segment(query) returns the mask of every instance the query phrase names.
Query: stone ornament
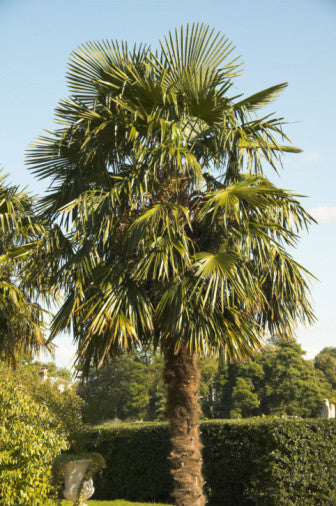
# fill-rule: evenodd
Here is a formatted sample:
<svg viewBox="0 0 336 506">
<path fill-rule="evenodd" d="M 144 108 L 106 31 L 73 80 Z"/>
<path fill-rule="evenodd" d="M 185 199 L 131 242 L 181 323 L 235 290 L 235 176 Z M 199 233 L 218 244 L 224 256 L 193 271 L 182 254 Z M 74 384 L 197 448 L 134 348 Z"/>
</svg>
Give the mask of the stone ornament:
<svg viewBox="0 0 336 506">
<path fill-rule="evenodd" d="M 323 419 L 328 419 L 335 418 L 335 405 L 333 404 L 329 404 L 329 400 L 328 399 L 324 399 L 324 404 L 321 410 L 319 417 Z"/>
<path fill-rule="evenodd" d="M 88 460 L 77 460 L 68 462 L 64 467 L 64 497 L 69 500 L 74 502 L 77 500 L 80 489 L 84 476 L 87 471 L 91 461 L 87 459 Z M 94 480 L 90 479 L 85 481 L 83 490 L 82 495 L 83 500 L 89 499 L 93 495 L 94 491 L 93 481 Z M 81 506 L 88 506 L 83 503 L 81 503 Z"/>
</svg>

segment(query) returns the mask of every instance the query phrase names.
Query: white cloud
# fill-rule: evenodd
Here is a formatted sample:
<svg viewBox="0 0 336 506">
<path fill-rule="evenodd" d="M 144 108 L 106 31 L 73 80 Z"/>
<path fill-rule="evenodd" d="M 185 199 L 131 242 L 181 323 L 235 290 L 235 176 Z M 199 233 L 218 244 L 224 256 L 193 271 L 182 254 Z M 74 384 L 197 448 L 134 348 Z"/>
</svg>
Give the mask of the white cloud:
<svg viewBox="0 0 336 506">
<path fill-rule="evenodd" d="M 323 157 L 322 153 L 318 152 L 317 150 L 311 149 L 312 150 L 305 151 L 297 156 L 290 158 L 290 163 L 302 168 L 302 166 L 312 165 L 314 164 L 316 165 L 323 161 Z"/>
<path fill-rule="evenodd" d="M 329 223 L 336 224 L 336 206 L 322 206 L 318 207 L 309 209 L 309 213 L 320 223 Z"/>
<path fill-rule="evenodd" d="M 322 159 L 322 154 L 315 150 L 311 150 L 305 153 L 304 153 L 300 161 L 303 164 L 310 164 L 318 162 Z"/>
</svg>

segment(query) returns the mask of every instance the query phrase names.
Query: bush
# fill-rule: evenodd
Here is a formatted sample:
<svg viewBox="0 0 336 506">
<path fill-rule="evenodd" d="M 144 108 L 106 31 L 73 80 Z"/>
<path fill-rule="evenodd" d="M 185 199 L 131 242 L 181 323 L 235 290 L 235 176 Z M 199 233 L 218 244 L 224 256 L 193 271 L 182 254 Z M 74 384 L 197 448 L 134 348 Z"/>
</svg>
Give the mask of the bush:
<svg viewBox="0 0 336 506">
<path fill-rule="evenodd" d="M 0 504 L 7 506 L 38 506 L 46 503 L 47 496 L 51 488 L 51 469 L 54 459 L 61 451 L 66 449 L 66 443 L 61 431 L 57 429 L 54 419 L 46 407 L 38 404 L 20 388 L 17 383 L 8 379 L 0 381 Z"/>
<path fill-rule="evenodd" d="M 82 451 L 81 437 L 83 426 L 81 411 L 83 405 L 83 401 L 77 394 L 75 388 L 70 389 L 60 392 L 56 386 L 51 384 L 47 381 L 42 383 L 39 379 L 30 386 L 24 385 L 25 389 L 38 405 L 44 405 L 52 415 L 53 425 L 62 431 L 66 435 L 67 439 L 72 447 L 77 453 Z"/>
<path fill-rule="evenodd" d="M 49 418 L 51 426 L 65 434 L 73 449 L 81 452 L 80 439 L 79 435 L 83 427 L 82 416 L 83 400 L 76 394 L 76 384 L 60 393 L 58 386 L 47 381 L 41 381 L 38 372 L 40 368 L 39 363 L 31 363 L 25 364 L 18 362 L 17 366 L 15 370 L 0 362 L 0 377 L 3 376 L 18 384 L 23 391 L 38 404 L 46 407 L 51 415 Z M 63 376 L 66 374 L 67 369 L 61 369 Z M 52 363 L 48 363 L 48 368 L 52 369 Z"/>
<path fill-rule="evenodd" d="M 212 421 L 202 423 L 202 436 L 204 447 L 204 471 L 207 493 L 213 504 L 228 505 L 297 505 L 336 504 L 336 420 L 268 419 L 251 419 L 238 421 Z M 122 497 L 126 499 L 148 501 L 169 501 L 172 488 L 172 481 L 169 474 L 169 464 L 167 459 L 170 450 L 168 425 L 160 423 L 155 424 L 108 426 L 89 429 L 86 434 L 88 450 L 100 452 L 106 460 L 107 466 L 102 475 L 95 480 L 96 497 L 110 500 Z"/>
</svg>

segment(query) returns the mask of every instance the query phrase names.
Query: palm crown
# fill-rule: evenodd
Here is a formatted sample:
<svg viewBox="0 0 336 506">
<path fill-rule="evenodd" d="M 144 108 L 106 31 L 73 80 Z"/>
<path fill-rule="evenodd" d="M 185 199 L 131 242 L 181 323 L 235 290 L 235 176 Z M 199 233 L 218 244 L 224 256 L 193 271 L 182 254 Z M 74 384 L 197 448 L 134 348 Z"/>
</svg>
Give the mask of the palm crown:
<svg viewBox="0 0 336 506">
<path fill-rule="evenodd" d="M 28 282 L 24 273 L 26 260 L 31 251 L 33 243 L 43 234 L 43 225 L 34 215 L 34 203 L 32 198 L 16 186 L 9 185 L 6 180 L 6 176 L 0 173 L 0 359 L 4 359 L 15 365 L 18 353 L 32 353 L 37 352 L 44 347 L 51 349 L 47 344 L 47 340 L 44 333 L 45 328 L 45 312 L 37 301 L 37 283 Z"/>
<path fill-rule="evenodd" d="M 160 45 L 160 53 L 141 46 L 130 51 L 126 44 L 111 42 L 85 44 L 72 54 L 68 75 L 71 98 L 60 102 L 55 116 L 62 127 L 51 136 L 42 138 L 30 151 L 29 161 L 38 176 L 52 178 L 49 192 L 40 205 L 44 215 L 59 223 L 46 239 L 53 254 L 45 256 L 46 245 L 41 243 L 41 257 L 55 284 L 65 290 L 67 298 L 53 322 L 53 335 L 73 323 L 74 337 L 79 341 L 79 361 L 86 371 L 91 362 L 100 363 L 111 354 L 149 341 L 173 343 L 177 349 L 183 340 L 189 349 L 201 353 L 223 350 L 230 356 L 250 354 L 259 344 L 265 331 L 276 333 L 290 332 L 296 319 L 312 321 L 304 270 L 286 252 L 283 246 L 295 244 L 297 232 L 311 221 L 295 195 L 277 188 L 261 175 L 265 159 L 275 168 L 282 152 L 300 150 L 279 144 L 278 137 L 284 138 L 281 119 L 256 117 L 255 111 L 278 95 L 286 84 L 272 87 L 248 98 L 230 97 L 229 93 L 238 65 L 236 59 L 226 63 L 232 48 L 227 39 L 201 25 L 194 25 L 185 32 L 170 34 Z"/>
</svg>

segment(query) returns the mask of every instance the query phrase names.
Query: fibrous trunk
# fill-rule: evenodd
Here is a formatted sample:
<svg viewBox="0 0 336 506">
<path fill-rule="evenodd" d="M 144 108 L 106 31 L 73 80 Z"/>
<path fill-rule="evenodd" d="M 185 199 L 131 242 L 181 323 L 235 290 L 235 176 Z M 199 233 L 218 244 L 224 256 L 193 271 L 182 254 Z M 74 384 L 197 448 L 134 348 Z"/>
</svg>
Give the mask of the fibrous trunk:
<svg viewBox="0 0 336 506">
<path fill-rule="evenodd" d="M 170 456 L 172 473 L 174 481 L 174 490 L 173 494 L 176 506 L 204 506 L 206 501 L 203 491 L 202 460 L 199 424 L 200 408 L 198 400 L 198 391 L 199 377 L 195 354 L 190 355 L 183 346 L 176 354 L 171 348 L 165 351 L 165 364 L 164 377 L 167 389 L 167 414 L 169 419 L 172 447 Z"/>
</svg>

